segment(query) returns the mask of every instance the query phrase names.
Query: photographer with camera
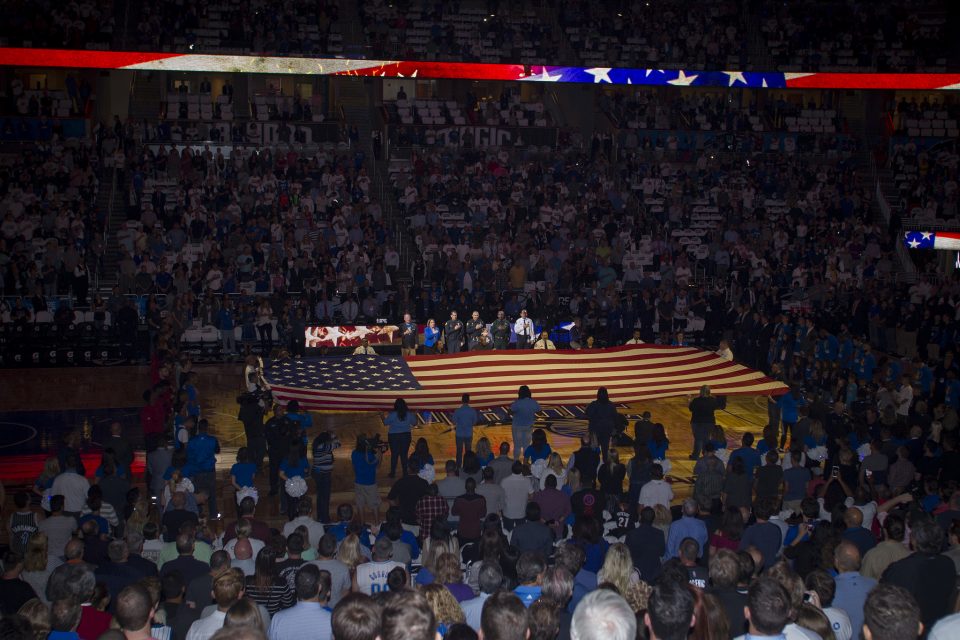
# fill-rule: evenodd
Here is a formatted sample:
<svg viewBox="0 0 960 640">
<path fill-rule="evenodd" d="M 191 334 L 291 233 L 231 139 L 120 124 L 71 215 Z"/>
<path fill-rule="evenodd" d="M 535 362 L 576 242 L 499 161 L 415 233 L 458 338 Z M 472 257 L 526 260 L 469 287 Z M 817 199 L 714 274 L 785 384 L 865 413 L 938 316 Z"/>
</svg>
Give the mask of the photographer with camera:
<svg viewBox="0 0 960 640">
<path fill-rule="evenodd" d="M 356 506 L 362 522 L 373 524 L 379 522 L 379 508 L 380 500 L 377 488 L 376 479 L 377 470 L 387 445 L 381 442 L 379 434 L 369 439 L 365 434 L 359 434 L 357 439 L 356 446 L 351 455 L 351 460 L 355 477 L 355 492 Z M 369 508 L 372 517 L 368 520 L 364 520 L 365 512 Z"/>
</svg>

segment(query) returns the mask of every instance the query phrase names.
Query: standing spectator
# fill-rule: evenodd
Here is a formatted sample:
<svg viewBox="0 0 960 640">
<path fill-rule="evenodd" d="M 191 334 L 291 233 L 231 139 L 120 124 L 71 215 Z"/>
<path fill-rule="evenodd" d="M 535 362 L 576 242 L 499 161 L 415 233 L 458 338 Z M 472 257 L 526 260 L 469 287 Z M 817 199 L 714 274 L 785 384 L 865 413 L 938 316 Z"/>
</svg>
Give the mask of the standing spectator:
<svg viewBox="0 0 960 640">
<path fill-rule="evenodd" d="M 357 439 L 357 445 L 351 455 L 351 459 L 354 474 L 355 497 L 357 509 L 362 521 L 366 510 L 369 509 L 372 517 L 368 522 L 376 522 L 379 509 L 380 501 L 376 483 L 376 473 L 382 458 L 382 452 L 364 434 L 360 434 Z"/>
<path fill-rule="evenodd" d="M 462 466 L 463 456 L 466 452 L 473 450 L 473 431 L 474 427 L 479 421 L 479 414 L 474 408 L 469 405 L 470 398 L 469 394 L 465 393 L 461 397 L 462 402 L 461 406 L 455 410 L 452 416 L 455 428 L 456 462 L 457 467 Z"/>
<path fill-rule="evenodd" d="M 64 497 L 64 515 L 79 518 L 86 503 L 90 482 L 79 472 L 80 466 L 79 454 L 71 451 L 65 458 L 62 473 L 55 479 L 51 488 L 51 495 L 60 495 Z"/>
<path fill-rule="evenodd" d="M 570 636 L 572 640 L 631 640 L 637 636 L 637 619 L 631 607 L 623 597 L 607 589 L 600 589 L 588 595 L 578 604 L 571 621 Z M 664 638 L 672 640 L 678 635 L 657 635 L 657 629 L 662 630 L 664 626 L 658 618 L 654 623 L 647 614 L 645 621 L 653 638 Z M 684 605 L 676 606 L 663 605 L 659 615 L 669 612 L 676 613 L 679 608 L 681 617 L 686 613 L 685 600 Z M 689 605 L 689 615 L 685 629 L 688 630 L 693 614 L 693 597 L 688 591 Z"/>
<path fill-rule="evenodd" d="M 355 589 L 362 593 L 371 595 L 388 590 L 387 583 L 388 574 L 395 568 L 404 568 L 404 564 L 392 560 L 393 552 L 393 546 L 389 538 L 383 537 L 377 540 L 373 546 L 372 561 L 357 565 L 355 573 Z"/>
<path fill-rule="evenodd" d="M 892 585 L 882 584 L 869 593 L 864 604 L 862 633 L 864 640 L 912 640 L 921 636 L 925 628 L 922 613 L 922 607 L 918 605 L 918 600 L 909 590 Z"/>
<path fill-rule="evenodd" d="M 749 629 L 748 634 L 738 638 L 784 638 L 784 630 L 790 620 L 791 612 L 791 602 L 789 594 L 783 586 L 772 578 L 761 577 L 749 587 L 748 602 L 745 612 Z"/>
<path fill-rule="evenodd" d="M 330 594 L 330 575 L 311 564 L 303 565 L 296 573 L 295 582 L 295 590 L 297 597 L 297 604 L 291 608 L 278 612 L 271 620 L 268 636 L 270 640 L 301 640 L 308 637 L 320 640 L 331 640 L 331 613 L 326 607 Z"/>
<path fill-rule="evenodd" d="M 205 492 L 207 496 L 207 509 L 208 517 L 212 519 L 220 516 L 217 507 L 216 455 L 220 453 L 220 445 L 218 439 L 208 433 L 209 425 L 207 419 L 200 419 L 198 423 L 198 434 L 188 442 L 187 447 L 188 463 L 193 471 L 192 479 L 197 492 Z"/>
<path fill-rule="evenodd" d="M 527 551 L 540 553 L 545 557 L 549 556 L 553 549 L 554 539 L 552 530 L 542 522 L 540 506 L 535 502 L 528 502 L 525 511 L 526 521 L 517 525 L 513 530 L 511 537 L 511 544 L 522 552 Z"/>
<path fill-rule="evenodd" d="M 771 450 L 766 453 L 764 457 L 766 464 L 757 469 L 754 487 L 755 497 L 757 501 L 766 499 L 774 501 L 775 504 L 779 504 L 782 493 L 784 473 L 783 468 L 778 464 L 779 457 L 776 451 Z"/>
<path fill-rule="evenodd" d="M 394 482 L 386 498 L 393 507 L 399 509 L 402 523 L 412 526 L 417 526 L 416 509 L 418 501 L 429 492 L 429 483 L 418 475 L 417 463 L 412 457 L 409 461 L 410 473 L 404 474 Z"/>
<path fill-rule="evenodd" d="M 867 595 L 877 584 L 876 580 L 862 576 L 859 572 L 861 564 L 861 558 L 858 549 L 853 543 L 844 541 L 837 546 L 834 552 L 834 565 L 838 573 L 835 579 L 836 589 L 833 605 L 846 613 L 850 620 L 852 630 L 860 629 L 863 625 L 863 610 Z"/>
<path fill-rule="evenodd" d="M 287 495 L 287 514 L 288 520 L 293 520 L 299 513 L 299 504 L 304 494 L 300 493 L 300 489 L 305 489 L 306 479 L 310 467 L 305 455 L 302 451 L 303 444 L 299 440 L 292 443 L 286 459 L 282 462 L 278 473 L 284 484 Z M 299 483 L 301 488 L 296 487 Z"/>
<path fill-rule="evenodd" d="M 762 564 L 763 570 L 767 570 L 774 565 L 779 554 L 782 543 L 782 533 L 779 526 L 769 520 L 776 512 L 776 505 L 769 499 L 759 500 L 754 510 L 756 522 L 745 529 L 739 545 L 739 550 L 745 550 L 751 546 L 756 548 L 760 551 L 763 560 Z"/>
<path fill-rule="evenodd" d="M 531 443 L 531 434 L 536 415 L 540 410 L 540 405 L 532 397 L 531 391 L 527 385 L 521 385 L 518 390 L 518 399 L 511 404 L 510 410 L 512 418 L 512 431 L 514 455 L 514 460 L 519 460 Z"/>
<path fill-rule="evenodd" d="M 52 495 L 50 499 L 50 507 L 51 515 L 38 524 L 38 529 L 48 535 L 48 547 L 51 552 L 57 555 L 64 553 L 65 546 L 70 541 L 77 526 L 76 516 L 64 514 L 64 495 Z"/>
<path fill-rule="evenodd" d="M 596 400 L 587 405 L 585 413 L 588 419 L 588 432 L 595 436 L 601 450 L 602 459 L 605 464 L 608 460 L 610 440 L 615 430 L 619 428 L 623 419 L 617 411 L 616 406 L 610 400 L 606 387 L 599 387 L 597 393 Z"/>
<path fill-rule="evenodd" d="M 715 423 L 715 412 L 726 407 L 725 397 L 714 398 L 711 394 L 709 386 L 705 385 L 700 388 L 699 396 L 690 401 L 688 407 L 691 413 L 691 428 L 694 440 L 693 450 L 690 456 L 690 460 L 698 460 L 703 446 L 709 439 L 710 433 Z"/>
<path fill-rule="evenodd" d="M 911 529 L 910 543 L 913 553 L 901 560 L 892 563 L 884 572 L 881 579 L 882 584 L 899 586 L 915 596 L 919 604 L 924 626 L 931 628 L 936 621 L 952 611 L 956 595 L 956 570 L 950 558 L 940 554 L 943 538 L 943 531 L 934 522 L 921 521 Z"/>
<path fill-rule="evenodd" d="M 722 496 L 725 478 L 725 467 L 722 461 L 716 456 L 714 443 L 708 441 L 703 448 L 703 457 L 697 461 L 694 467 L 694 474 L 696 478 L 694 483 L 693 496 L 702 511 L 709 513 L 718 513 L 722 508 Z"/>
<path fill-rule="evenodd" d="M 531 490 L 530 480 L 523 475 L 524 468 L 522 462 L 514 461 L 512 469 L 512 474 L 503 480 L 500 484 L 504 491 L 505 497 L 505 503 L 503 511 L 504 528 L 510 531 L 524 519 L 526 514 L 526 506 Z"/>
<path fill-rule="evenodd" d="M 419 527 L 420 539 L 424 540 L 428 537 L 435 522 L 439 519 L 446 520 L 449 510 L 448 501 L 439 495 L 439 490 L 436 484 L 429 485 L 427 494 L 420 498 L 415 509 L 417 521 Z"/>
<path fill-rule="evenodd" d="M 405 401 L 401 398 L 396 398 L 394 405 L 394 410 L 388 414 L 383 423 L 388 427 L 388 440 L 391 456 L 389 478 L 394 479 L 398 462 L 399 462 L 402 474 L 407 473 L 408 463 L 408 453 L 412 438 L 411 434 L 412 428 L 416 425 L 417 419 L 415 415 L 409 412 Z"/>
<path fill-rule="evenodd" d="M 694 623 L 694 601 L 693 593 L 687 585 L 673 580 L 661 580 L 653 589 L 647 601 L 647 611 L 643 618 L 643 622 L 650 634 L 651 640 L 681 640 L 690 634 L 690 628 Z M 609 622 L 604 629 L 602 620 L 598 619 L 593 622 L 599 627 L 598 631 L 605 630 L 609 633 L 613 631 Z M 607 635 L 599 633 L 588 637 L 599 640 Z M 614 601 L 608 595 L 605 600 Z M 623 637 L 620 633 L 615 637 Z"/>
<path fill-rule="evenodd" d="M 237 418 L 243 425 L 247 446 L 250 456 L 250 461 L 259 469 L 262 465 L 267 449 L 266 433 L 264 423 L 264 410 L 261 399 L 255 393 L 246 393 L 237 398 L 240 406 Z"/>
<path fill-rule="evenodd" d="M 832 606 L 836 591 L 836 582 L 825 570 L 817 569 L 808 574 L 805 583 L 811 604 L 819 608 L 827 618 L 837 640 L 851 640 L 853 636 L 853 631 L 848 615 L 842 610 Z"/>
<path fill-rule="evenodd" d="M 499 455 L 490 462 L 487 466 L 493 469 L 494 473 L 493 483 L 500 484 L 506 478 L 511 476 L 514 459 L 510 457 L 510 443 L 506 442 L 501 442 L 499 449 Z"/>
<path fill-rule="evenodd" d="M 243 596 L 244 582 L 242 572 L 237 569 L 229 569 L 218 576 L 213 582 L 213 596 L 216 603 L 216 609 L 205 617 L 201 618 L 192 624 L 186 636 L 186 640 L 207 640 L 223 626 L 227 610 Z"/>
<path fill-rule="evenodd" d="M 279 491 L 279 470 L 281 462 L 287 457 L 294 435 L 294 423 L 286 417 L 286 407 L 278 402 L 274 407 L 274 414 L 265 425 L 269 471 L 270 496 L 276 496 Z M 285 505 L 286 499 L 284 493 L 281 497 L 281 510 Z"/>
<path fill-rule="evenodd" d="M 879 580 L 887 568 L 892 564 L 907 557 L 910 553 L 904 544 L 905 530 L 905 523 L 903 517 L 896 513 L 889 513 L 883 523 L 883 540 L 867 552 L 862 561 L 861 574 L 868 578 Z"/>
<path fill-rule="evenodd" d="M 674 495 L 672 488 L 664 479 L 664 474 L 662 466 L 654 463 L 653 468 L 652 479 L 644 485 L 640 492 L 638 503 L 641 508 L 646 507 L 654 507 L 660 504 L 669 510 Z"/>
<path fill-rule="evenodd" d="M 744 466 L 744 470 L 751 484 L 753 481 L 755 468 L 760 466 L 762 462 L 760 455 L 757 450 L 753 448 L 754 438 L 753 434 L 748 432 L 743 435 L 741 439 L 741 447 L 733 451 L 730 455 L 728 466 L 732 466 L 737 459 L 742 459 Z"/>
<path fill-rule="evenodd" d="M 655 510 L 650 507 L 645 507 L 640 510 L 639 523 L 636 528 L 628 530 L 625 539 L 625 543 L 630 552 L 633 563 L 640 574 L 640 578 L 649 584 L 653 584 L 660 573 L 661 561 L 666 554 L 666 546 L 663 531 L 653 525 L 655 517 Z"/>
<path fill-rule="evenodd" d="M 492 595 L 484 604 L 481 616 L 480 633 L 485 640 L 527 640 L 530 636 L 530 625 L 528 612 L 520 598 L 513 594 L 505 591 L 500 591 Z"/>
<path fill-rule="evenodd" d="M 32 586 L 21 578 L 24 566 L 22 556 L 8 549 L 3 558 L 4 571 L 0 583 L 0 612 L 5 617 L 16 614 L 25 603 L 38 597 Z"/>
<path fill-rule="evenodd" d="M 801 465 L 802 452 L 798 450 L 791 450 L 790 454 L 791 467 L 783 470 L 784 491 L 783 496 L 783 508 L 794 513 L 799 513 L 802 500 L 806 495 L 807 487 L 812 478 L 810 470 L 805 466 Z"/>
<path fill-rule="evenodd" d="M 731 634 L 736 636 L 746 631 L 746 620 L 744 614 L 744 609 L 747 604 L 747 594 L 738 589 L 740 569 L 736 554 L 728 549 L 720 549 L 711 552 L 709 567 L 710 586 L 706 592 L 717 598 L 727 617 Z"/>
<path fill-rule="evenodd" d="M 465 544 L 478 541 L 481 534 L 481 523 L 487 512 L 486 501 L 484 497 L 476 492 L 476 481 L 472 478 L 467 478 L 465 482 L 465 493 L 454 499 L 451 514 L 459 519 L 457 533 L 461 547 Z"/>
<path fill-rule="evenodd" d="M 311 472 L 314 480 L 317 494 L 317 519 L 324 524 L 330 521 L 329 511 L 331 488 L 331 478 L 334 461 L 334 452 L 340 445 L 339 440 L 329 431 L 325 429 L 315 437 L 312 445 L 313 451 L 313 464 Z"/>
<path fill-rule="evenodd" d="M 14 495 L 14 502 L 16 509 L 9 517 L 8 525 L 10 550 L 22 555 L 25 553 L 30 536 L 39 531 L 40 520 L 37 513 L 28 508 L 29 504 L 29 495 L 21 490 Z"/>
<path fill-rule="evenodd" d="M 670 559 L 678 556 L 681 542 L 686 538 L 690 538 L 696 541 L 701 552 L 705 549 L 708 541 L 708 534 L 706 524 L 698 516 L 698 506 L 695 500 L 688 498 L 682 504 L 682 518 L 672 523 L 667 540 L 665 558 Z"/>
<path fill-rule="evenodd" d="M 506 495 L 504 489 L 495 481 L 495 470 L 489 465 L 483 468 L 482 474 L 483 480 L 477 488 L 477 493 L 485 498 L 486 512 L 484 515 L 495 514 L 501 517 L 506 501 Z M 570 504 L 568 498 L 566 503 Z"/>
</svg>

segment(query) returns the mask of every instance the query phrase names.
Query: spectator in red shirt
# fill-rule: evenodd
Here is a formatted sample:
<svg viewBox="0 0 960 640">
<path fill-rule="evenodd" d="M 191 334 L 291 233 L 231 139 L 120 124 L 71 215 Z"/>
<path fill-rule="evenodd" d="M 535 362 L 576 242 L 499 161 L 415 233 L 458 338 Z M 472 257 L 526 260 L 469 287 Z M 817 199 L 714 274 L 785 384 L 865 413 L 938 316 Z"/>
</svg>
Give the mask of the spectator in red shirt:
<svg viewBox="0 0 960 640">
<path fill-rule="evenodd" d="M 461 545 L 478 541 L 482 533 L 481 529 L 482 521 L 486 514 L 486 501 L 484 497 L 476 493 L 476 480 L 468 477 L 465 482 L 465 493 L 455 499 L 452 509 L 452 515 L 459 517 L 458 532 L 459 541 Z"/>
</svg>

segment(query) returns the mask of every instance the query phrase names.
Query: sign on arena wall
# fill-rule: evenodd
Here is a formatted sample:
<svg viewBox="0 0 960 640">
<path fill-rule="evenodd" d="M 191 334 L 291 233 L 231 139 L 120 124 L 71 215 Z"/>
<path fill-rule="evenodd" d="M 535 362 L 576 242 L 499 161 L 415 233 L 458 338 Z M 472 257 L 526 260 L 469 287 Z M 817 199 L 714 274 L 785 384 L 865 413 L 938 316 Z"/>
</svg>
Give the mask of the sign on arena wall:
<svg viewBox="0 0 960 640">
<path fill-rule="evenodd" d="M 431 146 L 484 148 L 491 147 L 523 147 L 531 145 L 555 147 L 557 140 L 557 129 L 552 127 L 537 128 L 533 127 L 489 126 L 460 125 L 437 126 L 392 125 L 390 136 L 392 144 L 406 145 L 401 139 L 405 129 L 417 135 L 417 139 L 407 142 L 419 145 Z"/>
<path fill-rule="evenodd" d="M 366 338 L 371 345 L 395 345 L 400 343 L 400 328 L 395 325 L 369 325 L 365 326 L 342 325 L 338 326 L 308 326 L 305 332 L 307 348 L 338 347 L 351 347 L 360 346 L 362 338 Z"/>
<path fill-rule="evenodd" d="M 748 88 L 949 90 L 960 90 L 960 73 L 893 73 L 791 72 L 717 71 L 556 66 L 419 61 L 378 60 L 180 53 L 99 51 L 27 48 L 0 48 L 0 66 L 83 68 L 192 72 L 209 72 L 308 75 L 344 75 L 399 78 L 405 77 L 599 84 Z"/>
</svg>

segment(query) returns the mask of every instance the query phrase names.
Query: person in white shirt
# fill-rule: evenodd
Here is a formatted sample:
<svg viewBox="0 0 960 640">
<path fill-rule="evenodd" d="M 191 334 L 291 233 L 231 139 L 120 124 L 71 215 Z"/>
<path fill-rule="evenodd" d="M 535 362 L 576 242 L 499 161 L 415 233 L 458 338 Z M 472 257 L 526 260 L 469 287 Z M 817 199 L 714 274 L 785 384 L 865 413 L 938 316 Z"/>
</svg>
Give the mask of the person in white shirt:
<svg viewBox="0 0 960 640">
<path fill-rule="evenodd" d="M 90 485 L 88 480 L 77 472 L 79 460 L 75 452 L 67 455 L 65 463 L 65 469 L 60 475 L 56 477 L 51 488 L 51 495 L 64 495 L 64 515 L 71 515 L 78 518 L 85 506 Z"/>
<path fill-rule="evenodd" d="M 362 593 L 370 595 L 388 590 L 387 579 L 390 572 L 397 567 L 404 568 L 404 564 L 392 560 L 393 552 L 393 545 L 388 537 L 382 537 L 375 542 L 371 562 L 364 563 L 357 566 L 355 575 L 356 585 L 356 590 Z"/>
<path fill-rule="evenodd" d="M 654 508 L 657 504 L 662 505 L 669 509 L 674 495 L 671 485 L 663 480 L 664 473 L 662 466 L 658 464 L 653 465 L 652 479 L 644 485 L 639 494 L 638 502 L 640 508 L 647 507 Z"/>
<path fill-rule="evenodd" d="M 639 329 L 633 332 L 633 337 L 624 343 L 626 345 L 636 345 L 645 344 L 641 337 L 641 333 Z"/>
<path fill-rule="evenodd" d="M 307 528 L 311 546 L 316 546 L 319 542 L 324 533 L 324 529 L 323 524 L 313 519 L 312 515 L 313 509 L 312 501 L 308 500 L 301 500 L 298 509 L 298 517 L 285 524 L 282 531 L 284 536 L 287 537 L 296 530 L 298 526 L 302 525 Z"/>
<path fill-rule="evenodd" d="M 540 336 L 537 341 L 533 345 L 533 349 L 538 350 L 556 350 L 556 346 L 549 338 L 549 332 L 545 330 L 541 332 Z"/>
<path fill-rule="evenodd" d="M 514 331 L 517 337 L 517 349 L 524 349 L 528 348 L 533 337 L 534 333 L 534 329 L 532 321 L 528 316 L 527 310 L 523 309 L 520 316 L 516 321 L 514 327 Z"/>
<path fill-rule="evenodd" d="M 526 519 L 526 505 L 531 492 L 531 480 L 523 475 L 523 463 L 515 461 L 512 467 L 512 474 L 500 482 L 505 494 L 505 501 L 503 511 L 504 526 L 509 530 Z"/>
<path fill-rule="evenodd" d="M 484 604 L 491 595 L 501 589 L 503 581 L 503 572 L 498 563 L 481 563 L 478 575 L 479 595 L 475 598 L 461 602 L 461 607 L 464 613 L 466 624 L 476 631 L 480 631 L 481 616 Z"/>
<path fill-rule="evenodd" d="M 368 339 L 364 337 L 361 341 L 361 345 L 357 347 L 353 352 L 353 355 L 376 355 L 376 352 L 373 347 L 370 346 Z"/>
<path fill-rule="evenodd" d="M 271 621 L 268 634 L 269 640 L 299 640 L 306 638 L 321 640 L 330 640 L 332 636 L 331 613 L 326 607 L 330 593 L 330 575 L 311 564 L 305 564 L 297 572 L 295 579 L 295 588 L 298 600 L 297 604 L 291 608 L 278 612 Z"/>
<path fill-rule="evenodd" d="M 186 636 L 186 640 L 207 640 L 223 626 L 227 610 L 244 595 L 244 578 L 241 570 L 232 568 L 225 571 L 213 580 L 213 593 L 216 604 L 216 609 L 208 615 L 199 619 L 192 624 Z"/>
<path fill-rule="evenodd" d="M 717 354 L 724 360 L 729 361 L 733 361 L 734 356 L 729 344 L 726 340 L 721 340 L 718 347 Z"/>
</svg>

